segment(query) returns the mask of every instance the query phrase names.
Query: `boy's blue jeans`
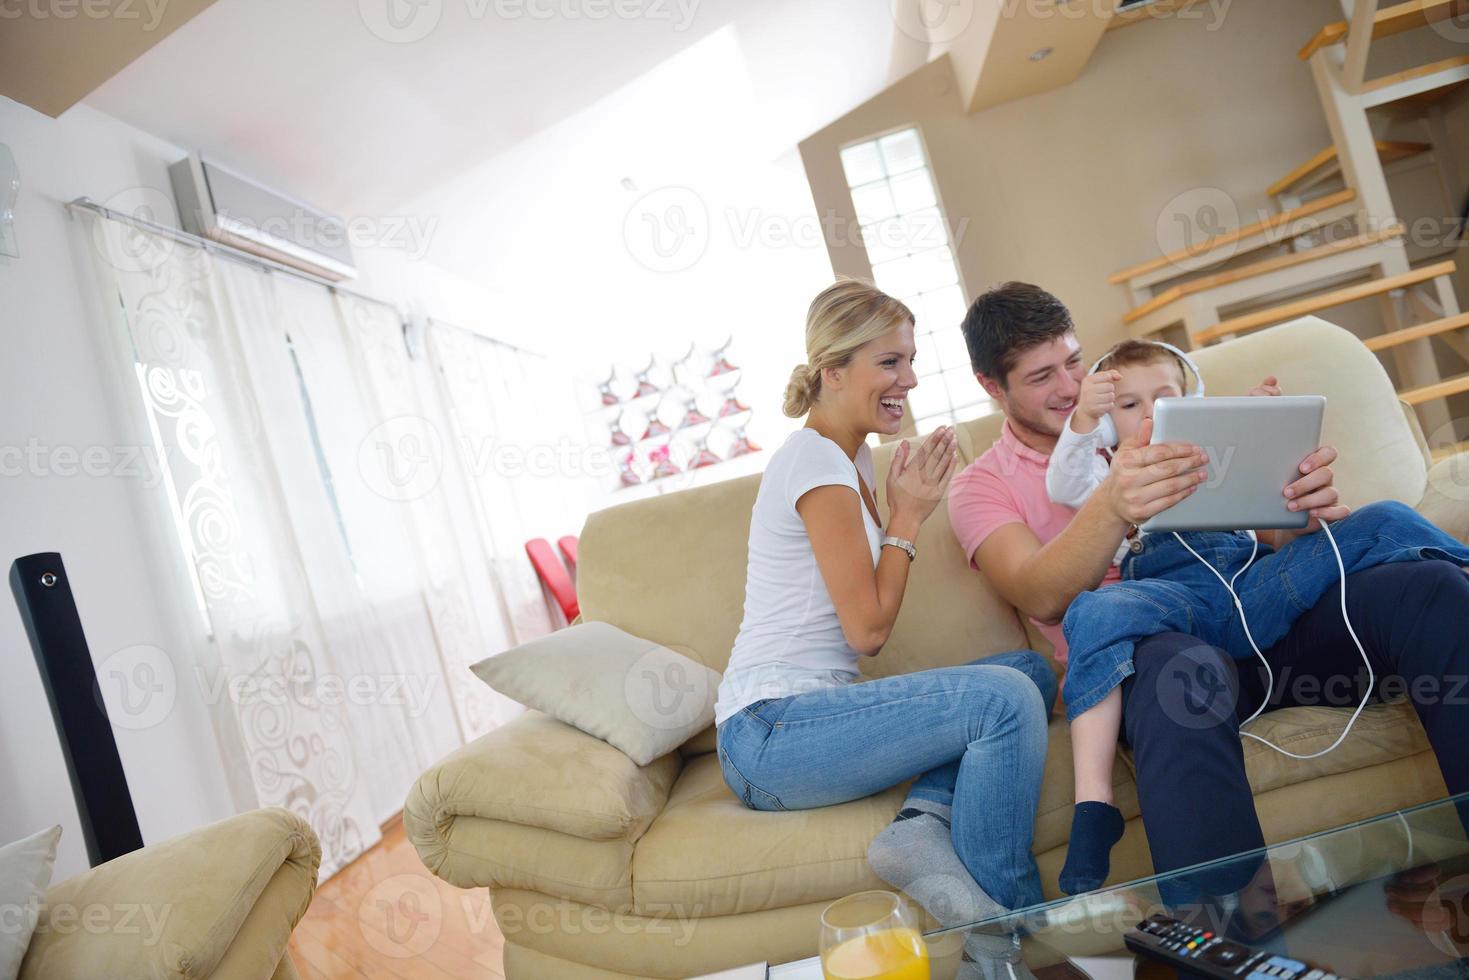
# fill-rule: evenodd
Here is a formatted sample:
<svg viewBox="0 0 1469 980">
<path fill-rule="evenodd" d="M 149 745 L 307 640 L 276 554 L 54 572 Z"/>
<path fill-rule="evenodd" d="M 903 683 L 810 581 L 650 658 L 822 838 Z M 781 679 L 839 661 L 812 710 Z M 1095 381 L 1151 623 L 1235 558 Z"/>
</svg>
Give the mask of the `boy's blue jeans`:
<svg viewBox="0 0 1469 980">
<path fill-rule="evenodd" d="M 951 828 L 955 851 L 981 889 L 1004 907 L 1014 909 L 1039 903 L 1043 897 L 1031 846 L 1047 743 L 1047 720 L 1058 686 L 1047 660 L 1029 650 L 983 658 L 967 665 L 927 670 L 755 702 L 728 718 L 718 728 L 718 755 L 726 783 L 749 808 L 771 811 L 796 810 L 828 806 L 862 798 L 918 776 L 910 794 L 952 806 Z"/>
<path fill-rule="evenodd" d="M 1096 705 L 1134 672 L 1134 647 L 1144 639 L 1164 633 L 1186 634 L 1239 660 L 1256 656 L 1225 586 L 1169 533 L 1143 537 L 1141 551 L 1127 555 L 1122 564 L 1122 581 L 1079 595 L 1068 609 L 1062 624 L 1070 651 L 1064 693 L 1069 720 Z M 1234 583 L 1256 644 L 1263 652 L 1285 636 L 1294 622 L 1339 583 L 1341 575 L 1325 532 L 1298 537 L 1278 552 L 1262 544 L 1257 559 Z M 1389 501 L 1370 504 L 1330 526 L 1348 574 L 1390 563 L 1438 559 L 1469 566 L 1469 549 L 1403 504 Z M 1182 538 L 1228 580 L 1247 562 L 1253 542 L 1243 532 L 1183 532 Z"/>
</svg>

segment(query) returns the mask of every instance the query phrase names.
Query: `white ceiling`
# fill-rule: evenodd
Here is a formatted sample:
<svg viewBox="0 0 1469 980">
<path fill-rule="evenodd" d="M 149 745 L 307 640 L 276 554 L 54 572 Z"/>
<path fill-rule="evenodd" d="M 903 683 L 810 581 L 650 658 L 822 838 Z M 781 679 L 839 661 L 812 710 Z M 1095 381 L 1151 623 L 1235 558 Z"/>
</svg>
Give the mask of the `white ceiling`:
<svg viewBox="0 0 1469 980">
<path fill-rule="evenodd" d="M 896 31 L 888 0 L 220 0 L 115 76 L 85 100 L 89 104 L 180 146 L 197 150 L 294 196 L 347 216 L 382 213 L 472 170 L 604 98 L 716 32 L 733 29 L 760 102 L 771 107 L 760 139 L 779 152 L 884 88 L 896 68 L 913 68 L 913 44 Z M 684 120 L 666 120 L 675 131 Z"/>
</svg>

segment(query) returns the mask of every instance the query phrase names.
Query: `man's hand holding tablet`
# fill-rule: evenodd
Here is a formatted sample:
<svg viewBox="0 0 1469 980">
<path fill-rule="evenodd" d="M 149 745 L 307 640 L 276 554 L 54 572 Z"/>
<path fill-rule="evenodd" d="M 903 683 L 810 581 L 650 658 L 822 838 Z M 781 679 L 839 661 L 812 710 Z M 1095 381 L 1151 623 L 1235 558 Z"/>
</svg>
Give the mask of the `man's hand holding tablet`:
<svg viewBox="0 0 1469 980">
<path fill-rule="evenodd" d="M 1146 419 L 1133 439 L 1124 441 L 1115 453 L 1109 474 L 1103 486 L 1110 511 L 1123 523 L 1138 526 L 1192 495 L 1207 478 L 1208 456 L 1202 446 L 1187 442 L 1165 442 L 1152 444 L 1154 420 Z M 1341 504 L 1331 468 L 1338 454 L 1332 446 L 1320 446 L 1298 464 L 1300 476 L 1282 490 L 1289 510 L 1309 512 L 1309 524 L 1300 531 L 1281 531 L 1277 543 L 1283 545 L 1288 538 L 1320 529 L 1319 518 L 1334 522 L 1348 515 L 1351 509 Z M 1277 395 L 1280 389 L 1272 376 L 1250 394 Z"/>
</svg>

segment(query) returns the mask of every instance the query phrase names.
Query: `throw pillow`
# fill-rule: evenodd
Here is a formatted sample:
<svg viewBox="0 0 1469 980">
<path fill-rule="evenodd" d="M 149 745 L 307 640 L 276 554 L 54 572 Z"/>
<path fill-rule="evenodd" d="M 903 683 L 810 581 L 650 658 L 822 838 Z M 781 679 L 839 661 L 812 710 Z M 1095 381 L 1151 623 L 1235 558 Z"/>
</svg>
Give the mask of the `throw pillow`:
<svg viewBox="0 0 1469 980">
<path fill-rule="evenodd" d="M 15 980 L 37 924 L 41 902 L 50 883 L 61 827 L 57 825 L 0 848 L 0 980 Z"/>
<path fill-rule="evenodd" d="M 609 743 L 642 767 L 670 751 L 710 725 L 721 674 L 676 650 L 633 636 L 607 623 L 591 622 L 572 626 L 481 661 L 470 669 L 498 692 Z"/>
</svg>

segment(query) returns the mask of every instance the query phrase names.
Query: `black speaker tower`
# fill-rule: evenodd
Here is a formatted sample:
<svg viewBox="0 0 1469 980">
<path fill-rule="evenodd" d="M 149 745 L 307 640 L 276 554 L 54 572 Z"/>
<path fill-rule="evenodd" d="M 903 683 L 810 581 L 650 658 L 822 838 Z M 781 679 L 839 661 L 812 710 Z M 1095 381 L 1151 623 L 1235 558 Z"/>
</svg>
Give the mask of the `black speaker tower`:
<svg viewBox="0 0 1469 980">
<path fill-rule="evenodd" d="M 73 790 L 91 866 L 95 866 L 143 846 L 131 796 L 65 569 L 59 553 L 39 553 L 17 559 L 11 567 L 10 581 L 35 657 L 54 719 Z"/>
</svg>

